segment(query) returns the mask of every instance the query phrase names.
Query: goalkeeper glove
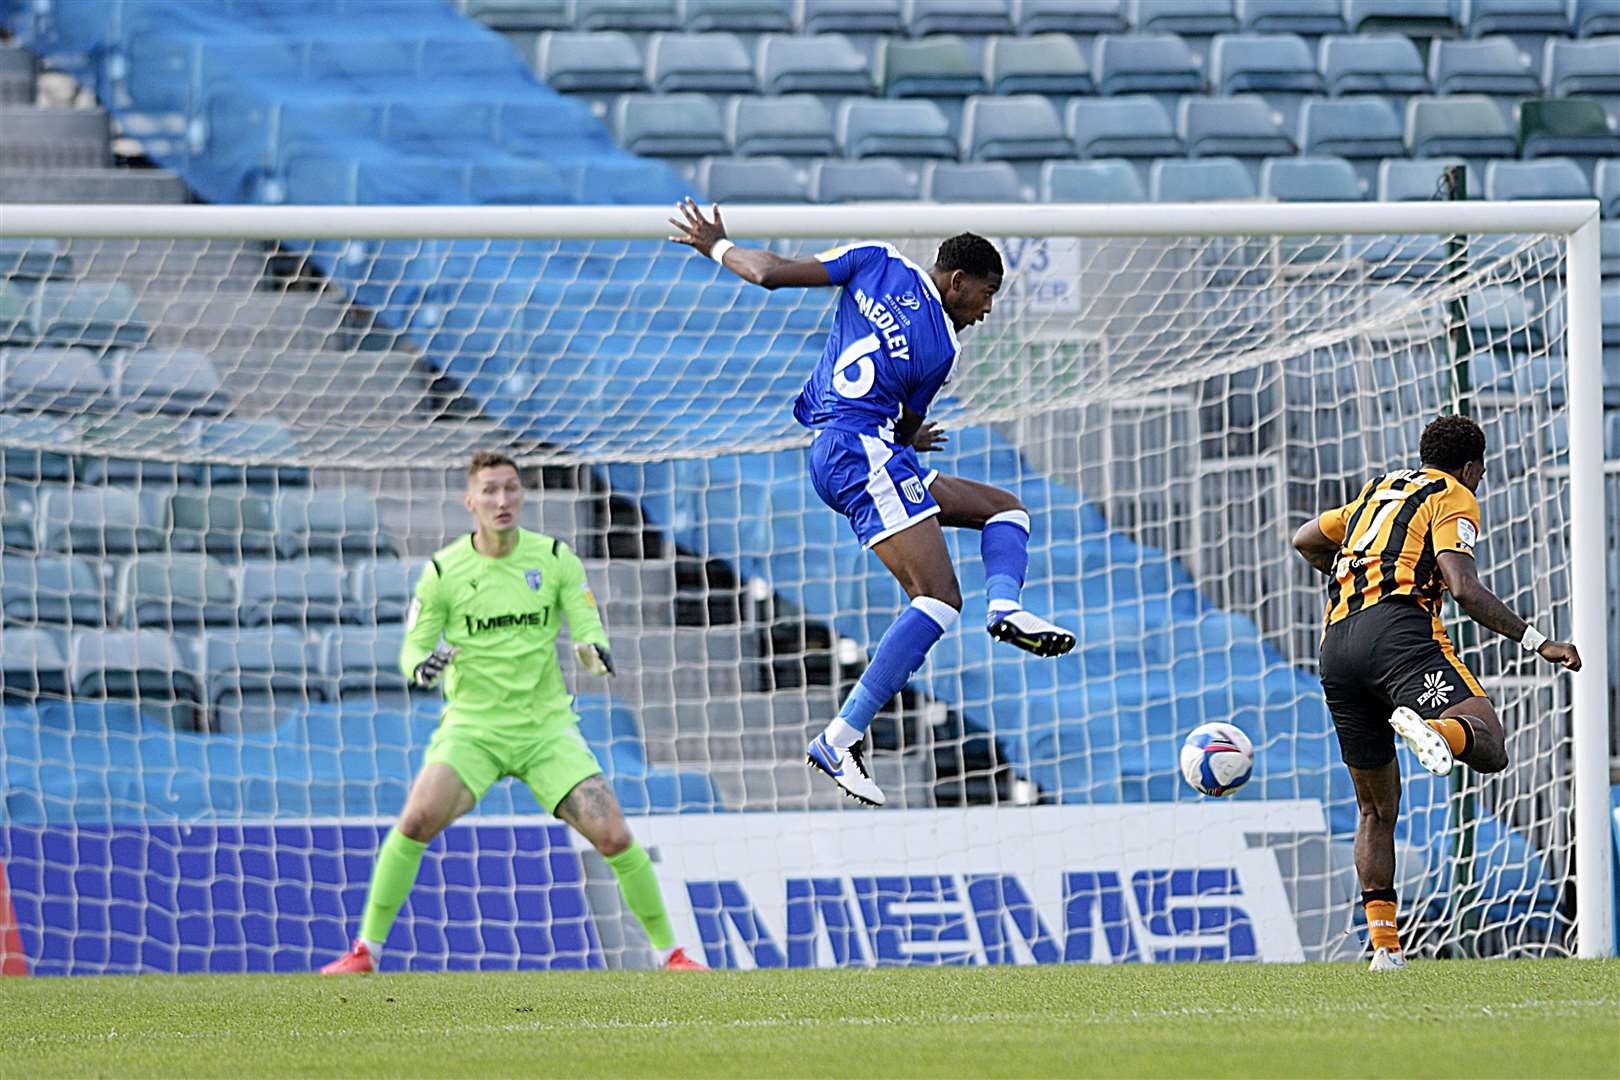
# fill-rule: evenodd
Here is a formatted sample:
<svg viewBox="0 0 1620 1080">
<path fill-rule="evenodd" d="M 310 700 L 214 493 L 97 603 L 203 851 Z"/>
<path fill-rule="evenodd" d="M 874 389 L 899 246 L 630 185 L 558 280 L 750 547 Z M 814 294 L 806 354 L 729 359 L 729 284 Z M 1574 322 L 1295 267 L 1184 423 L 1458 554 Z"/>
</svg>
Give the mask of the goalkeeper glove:
<svg viewBox="0 0 1620 1080">
<path fill-rule="evenodd" d="M 459 649 L 446 645 L 440 645 L 417 665 L 413 673 L 413 682 L 424 689 L 433 687 L 438 681 Z"/>
<path fill-rule="evenodd" d="M 575 652 L 578 662 L 587 672 L 600 677 L 614 674 L 614 667 L 610 652 L 606 647 L 580 643 L 575 645 Z"/>
</svg>

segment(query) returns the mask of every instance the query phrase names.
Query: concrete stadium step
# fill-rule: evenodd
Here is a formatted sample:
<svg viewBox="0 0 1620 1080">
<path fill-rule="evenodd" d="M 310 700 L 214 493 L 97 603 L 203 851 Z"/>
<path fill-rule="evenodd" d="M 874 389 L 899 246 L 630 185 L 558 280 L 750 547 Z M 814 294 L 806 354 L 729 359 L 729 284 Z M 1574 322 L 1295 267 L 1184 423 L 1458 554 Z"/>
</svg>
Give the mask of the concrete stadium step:
<svg viewBox="0 0 1620 1080">
<path fill-rule="evenodd" d="M 211 291 L 250 291 L 262 286 L 270 246 L 264 242 L 223 239 L 168 239 L 159 241 L 116 238 L 67 240 L 64 250 L 71 255 L 77 275 L 121 278 L 142 296 L 168 296 L 184 291 L 188 282 L 194 287 L 200 282 Z"/>
<path fill-rule="evenodd" d="M 313 423 L 340 419 L 346 424 L 383 426 L 426 410 L 432 375 L 417 356 L 404 352 L 366 353 L 275 351 L 259 349 L 235 350 L 216 348 L 208 352 L 241 410 L 276 415 L 290 421 Z"/>
<path fill-rule="evenodd" d="M 6 169 L 0 172 L 0 203 L 117 204 L 166 205 L 190 202 L 190 194 L 184 183 L 175 173 L 160 169 L 124 169 L 93 167 L 76 168 L 52 168 L 48 171 L 16 172 Z"/>
<path fill-rule="evenodd" d="M 62 108 L 22 105 L 0 107 L 0 131 L 5 135 L 0 141 L 0 170 L 13 174 L 28 172 L 56 172 L 67 170 L 101 169 L 111 165 L 110 132 L 107 115 L 101 108 Z"/>
<path fill-rule="evenodd" d="M 207 352 L 225 349 L 258 350 L 274 354 L 286 350 L 315 353 L 331 349 L 335 338 L 344 332 L 345 308 L 315 294 L 250 292 L 218 295 L 203 282 L 192 281 L 186 290 L 165 302 L 163 319 L 155 329 L 154 343 L 163 346 L 194 348 Z"/>
</svg>

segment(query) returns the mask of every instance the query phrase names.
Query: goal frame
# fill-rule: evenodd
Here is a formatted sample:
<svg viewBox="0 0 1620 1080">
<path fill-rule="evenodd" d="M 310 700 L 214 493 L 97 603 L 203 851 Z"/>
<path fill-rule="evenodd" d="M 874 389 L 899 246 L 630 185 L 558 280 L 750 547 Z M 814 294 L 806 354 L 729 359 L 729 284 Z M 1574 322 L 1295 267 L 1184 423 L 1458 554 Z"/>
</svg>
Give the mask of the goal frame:
<svg viewBox="0 0 1620 1080">
<path fill-rule="evenodd" d="M 1584 584 L 1571 592 L 1572 639 L 1587 646 L 1582 673 L 1571 679 L 1577 955 L 1586 959 L 1615 953 L 1608 778 L 1607 666 L 1604 459 L 1602 405 L 1599 203 L 1595 200 L 1529 200 L 1516 202 L 1099 204 L 899 204 L 835 206 L 747 205 L 725 210 L 728 234 L 741 239 L 841 239 L 862 234 L 897 239 L 937 237 L 956 231 L 965 221 L 988 235 L 1099 237 L 1536 233 L 1562 236 L 1567 244 L 1565 263 L 1571 578 Z M 0 236 L 87 239 L 572 239 L 657 240 L 669 236 L 668 206 L 278 206 L 12 205 L 0 209 Z"/>
</svg>

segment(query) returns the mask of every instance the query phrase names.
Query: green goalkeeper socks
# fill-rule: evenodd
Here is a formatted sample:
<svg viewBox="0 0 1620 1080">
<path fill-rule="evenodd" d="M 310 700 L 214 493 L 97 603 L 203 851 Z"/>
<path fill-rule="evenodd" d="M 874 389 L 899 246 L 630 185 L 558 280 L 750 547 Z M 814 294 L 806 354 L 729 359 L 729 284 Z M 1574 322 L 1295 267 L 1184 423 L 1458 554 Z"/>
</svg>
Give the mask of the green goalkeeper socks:
<svg viewBox="0 0 1620 1080">
<path fill-rule="evenodd" d="M 672 948 L 675 943 L 675 935 L 662 898 L 658 881 L 650 857 L 638 842 L 633 842 L 629 848 L 606 859 L 616 876 L 627 905 L 641 923 L 653 947 L 662 950 Z"/>
<path fill-rule="evenodd" d="M 426 844 L 409 839 L 395 828 L 391 828 L 379 852 L 372 875 L 359 936 L 362 940 L 380 943 L 385 942 L 398 912 L 414 884 Z"/>
</svg>

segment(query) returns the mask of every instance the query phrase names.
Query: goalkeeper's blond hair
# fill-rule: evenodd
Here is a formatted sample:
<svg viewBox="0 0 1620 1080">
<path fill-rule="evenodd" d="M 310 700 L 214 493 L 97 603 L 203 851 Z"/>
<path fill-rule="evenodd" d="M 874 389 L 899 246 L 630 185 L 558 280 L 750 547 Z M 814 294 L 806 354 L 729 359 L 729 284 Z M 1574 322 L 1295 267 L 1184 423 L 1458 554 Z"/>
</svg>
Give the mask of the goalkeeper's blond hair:
<svg viewBox="0 0 1620 1080">
<path fill-rule="evenodd" d="M 509 455 L 499 451 L 486 449 L 475 452 L 470 461 L 467 470 L 467 478 L 470 483 L 482 469 L 502 466 L 510 466 L 516 470 L 516 463 Z"/>
</svg>

